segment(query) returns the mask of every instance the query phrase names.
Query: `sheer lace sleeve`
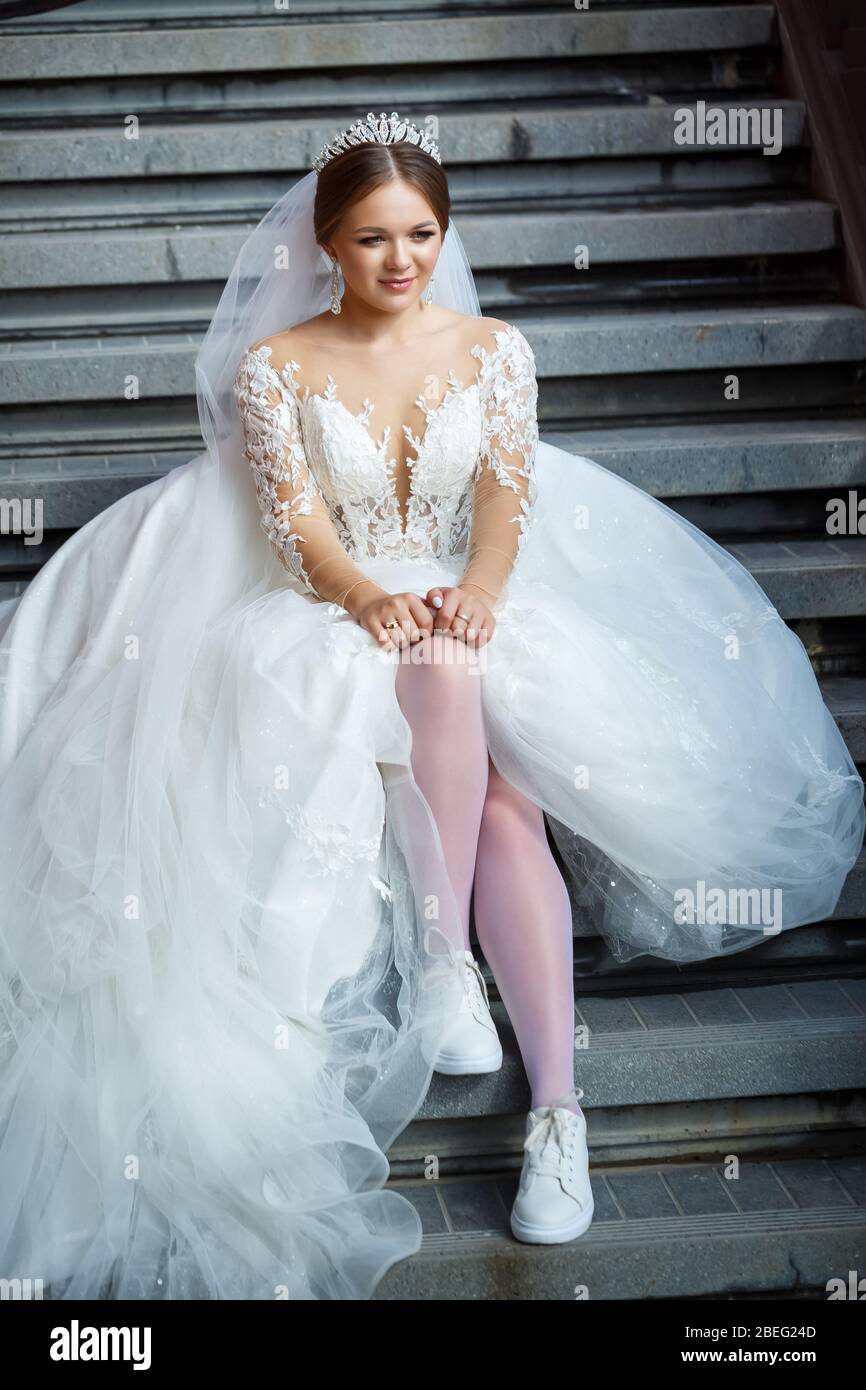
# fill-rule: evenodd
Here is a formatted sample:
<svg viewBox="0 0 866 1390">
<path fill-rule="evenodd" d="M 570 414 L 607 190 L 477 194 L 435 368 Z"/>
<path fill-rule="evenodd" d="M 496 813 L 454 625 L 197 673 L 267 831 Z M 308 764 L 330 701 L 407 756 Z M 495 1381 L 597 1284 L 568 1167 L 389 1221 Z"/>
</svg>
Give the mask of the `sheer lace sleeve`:
<svg viewBox="0 0 866 1390">
<path fill-rule="evenodd" d="M 490 356 L 481 348 L 475 350 L 485 358 L 481 373 L 482 439 L 473 488 L 471 526 L 466 567 L 459 584 L 471 584 L 483 591 L 490 601 L 496 601 L 503 591 L 526 534 L 536 496 L 534 465 L 538 437 L 537 414 L 537 387 L 534 356 L 526 339 L 515 326 L 497 332 L 498 350 Z"/>
<path fill-rule="evenodd" d="M 280 373 L 269 364 L 270 346 L 248 351 L 242 359 L 234 381 L 234 392 L 243 428 L 244 456 L 251 467 L 262 517 L 261 524 L 283 566 L 314 596 L 343 605 L 350 589 L 360 597 L 360 583 L 373 584 L 347 555 L 306 460 L 293 376 L 298 364 L 289 361 Z"/>
</svg>

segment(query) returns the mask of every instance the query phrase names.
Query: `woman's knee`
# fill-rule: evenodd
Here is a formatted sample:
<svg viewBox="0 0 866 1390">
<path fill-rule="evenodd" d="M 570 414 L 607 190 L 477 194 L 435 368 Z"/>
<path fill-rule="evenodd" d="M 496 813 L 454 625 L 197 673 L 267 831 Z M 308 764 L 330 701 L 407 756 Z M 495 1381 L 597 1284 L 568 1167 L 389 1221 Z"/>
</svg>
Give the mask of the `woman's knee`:
<svg viewBox="0 0 866 1390">
<path fill-rule="evenodd" d="M 463 642 L 445 633 L 424 633 L 417 642 L 402 650 L 398 671 L 398 687 L 420 684 L 425 693 L 446 705 L 458 704 L 462 709 L 480 703 L 481 691 L 479 668 L 473 660 L 473 653 Z"/>
</svg>

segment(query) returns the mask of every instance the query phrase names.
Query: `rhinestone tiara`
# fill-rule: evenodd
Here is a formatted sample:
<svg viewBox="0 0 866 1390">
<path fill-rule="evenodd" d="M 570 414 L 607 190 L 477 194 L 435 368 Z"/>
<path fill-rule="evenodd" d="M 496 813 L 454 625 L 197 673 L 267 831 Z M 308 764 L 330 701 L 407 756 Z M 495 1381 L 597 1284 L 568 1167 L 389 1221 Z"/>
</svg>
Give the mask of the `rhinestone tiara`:
<svg viewBox="0 0 866 1390">
<path fill-rule="evenodd" d="M 427 133 L 419 131 L 413 123 L 400 119 L 394 110 L 389 117 L 383 111 L 377 119 L 371 111 L 367 113 L 366 121 L 358 121 L 336 135 L 323 148 L 311 167 L 319 172 L 330 160 L 354 146 L 371 143 L 388 144 L 403 142 L 411 143 L 429 154 L 441 165 L 441 157 L 437 146 Z"/>
</svg>

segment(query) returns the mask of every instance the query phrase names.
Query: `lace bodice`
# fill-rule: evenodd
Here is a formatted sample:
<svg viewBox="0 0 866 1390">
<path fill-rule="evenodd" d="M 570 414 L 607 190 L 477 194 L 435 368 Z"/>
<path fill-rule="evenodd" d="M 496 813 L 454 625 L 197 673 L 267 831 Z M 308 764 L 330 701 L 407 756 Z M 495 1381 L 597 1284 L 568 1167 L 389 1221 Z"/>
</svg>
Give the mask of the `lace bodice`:
<svg viewBox="0 0 866 1390">
<path fill-rule="evenodd" d="M 415 456 L 406 459 L 410 485 L 404 526 L 395 483 L 396 466 L 389 427 L 377 441 L 368 428 L 373 401 L 356 414 L 341 402 L 338 384 L 329 373 L 325 391 L 316 394 L 298 384 L 299 363 L 289 360 L 280 370 L 270 365 L 271 347 L 251 348 L 243 356 L 235 378 L 235 394 L 243 427 L 244 455 L 252 470 L 265 530 L 283 566 L 317 597 L 336 598 L 363 570 L 364 561 L 381 557 L 467 561 L 465 573 L 495 599 L 503 587 L 525 537 L 535 499 L 534 457 L 538 439 L 535 365 L 531 348 L 516 326 L 494 331 L 496 346 L 492 352 L 479 343 L 471 351 L 480 364 L 475 381 L 465 384 L 449 370 L 446 393 L 433 408 L 420 395 L 416 402 L 427 420 L 420 437 L 404 424 L 403 430 Z"/>
</svg>

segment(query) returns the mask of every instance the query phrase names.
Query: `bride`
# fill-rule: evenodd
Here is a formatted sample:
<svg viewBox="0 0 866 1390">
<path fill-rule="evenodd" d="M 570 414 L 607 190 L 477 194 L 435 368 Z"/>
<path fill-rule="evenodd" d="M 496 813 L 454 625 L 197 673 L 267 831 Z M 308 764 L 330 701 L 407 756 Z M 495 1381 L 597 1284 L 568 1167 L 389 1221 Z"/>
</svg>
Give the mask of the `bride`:
<svg viewBox="0 0 866 1390">
<path fill-rule="evenodd" d="M 532 1098 L 512 1230 L 524 1242 L 570 1241 L 588 1228 L 593 1212 L 581 1091 L 574 1088 L 573 897 L 620 962 L 646 953 L 682 963 L 740 950 L 831 913 L 864 837 L 863 785 L 820 692 L 804 649 L 754 580 L 728 553 L 666 506 L 593 462 L 538 441 L 534 352 L 517 326 L 481 316 L 434 141 L 391 113 L 341 131 L 243 246 L 195 364 L 204 453 L 111 506 L 66 541 L 19 598 L 0 604 L 0 999 L 0 1275 L 43 1279 L 52 1298 L 369 1298 L 388 1268 L 421 1247 L 416 1207 L 386 1184 L 388 1147 L 418 1111 L 433 1075 L 496 1071 L 503 1054 L 469 936 L 469 916 L 516 1033 Z"/>
</svg>

